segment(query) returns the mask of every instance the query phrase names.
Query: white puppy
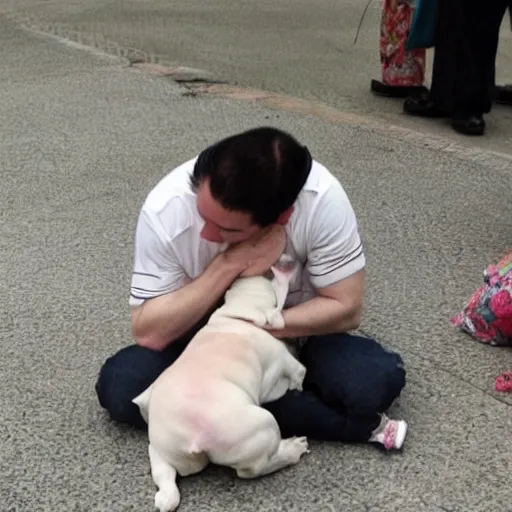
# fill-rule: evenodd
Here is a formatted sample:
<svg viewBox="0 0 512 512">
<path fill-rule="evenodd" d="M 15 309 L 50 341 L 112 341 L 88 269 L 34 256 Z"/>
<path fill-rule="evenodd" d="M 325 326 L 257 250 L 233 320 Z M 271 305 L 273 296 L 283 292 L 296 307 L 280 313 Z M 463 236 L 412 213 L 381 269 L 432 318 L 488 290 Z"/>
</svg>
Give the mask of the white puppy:
<svg viewBox="0 0 512 512">
<path fill-rule="evenodd" d="M 176 482 L 177 475 L 185 476 L 200 472 L 209 462 L 234 468 L 240 478 L 253 478 L 271 473 L 298 462 L 301 456 L 309 450 L 306 437 L 281 439 L 279 427 L 274 417 L 259 405 L 280 398 L 289 389 L 301 390 L 306 368 L 292 356 L 285 344 L 260 327 L 268 323 L 275 328 L 283 328 L 284 322 L 281 314 L 293 270 L 273 267 L 274 278 L 272 282 L 264 277 L 239 278 L 225 294 L 225 304 L 213 313 L 208 322 L 194 337 L 178 360 L 162 373 L 150 387 L 134 399 L 148 425 L 150 465 L 153 480 L 158 489 L 155 498 L 155 506 L 162 512 L 171 512 L 179 506 L 180 495 Z"/>
</svg>

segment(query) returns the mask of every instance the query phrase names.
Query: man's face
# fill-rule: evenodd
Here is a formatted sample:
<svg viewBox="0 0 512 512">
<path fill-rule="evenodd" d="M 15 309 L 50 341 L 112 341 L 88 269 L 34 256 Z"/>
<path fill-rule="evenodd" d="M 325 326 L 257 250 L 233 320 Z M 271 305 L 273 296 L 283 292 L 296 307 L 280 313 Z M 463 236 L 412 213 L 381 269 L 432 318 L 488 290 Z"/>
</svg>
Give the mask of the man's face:
<svg viewBox="0 0 512 512">
<path fill-rule="evenodd" d="M 197 207 L 199 212 L 205 223 L 201 233 L 201 237 L 211 242 L 232 244 L 244 241 L 248 239 L 262 229 L 260 226 L 252 222 L 251 216 L 245 213 L 237 212 L 224 209 L 211 195 L 209 184 L 206 180 L 199 188 L 197 192 Z"/>
</svg>

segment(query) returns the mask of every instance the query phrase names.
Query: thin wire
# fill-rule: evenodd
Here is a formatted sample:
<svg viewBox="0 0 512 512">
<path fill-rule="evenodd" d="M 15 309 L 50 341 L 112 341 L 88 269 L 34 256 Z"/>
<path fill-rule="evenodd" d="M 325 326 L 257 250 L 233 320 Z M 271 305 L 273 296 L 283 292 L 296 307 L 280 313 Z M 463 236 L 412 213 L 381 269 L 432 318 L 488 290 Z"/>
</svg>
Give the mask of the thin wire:
<svg viewBox="0 0 512 512">
<path fill-rule="evenodd" d="M 353 44 L 354 46 L 357 42 L 358 36 L 367 11 L 372 1 L 373 0 L 368 0 L 368 1 L 362 14 L 358 27 L 355 38 Z"/>
</svg>

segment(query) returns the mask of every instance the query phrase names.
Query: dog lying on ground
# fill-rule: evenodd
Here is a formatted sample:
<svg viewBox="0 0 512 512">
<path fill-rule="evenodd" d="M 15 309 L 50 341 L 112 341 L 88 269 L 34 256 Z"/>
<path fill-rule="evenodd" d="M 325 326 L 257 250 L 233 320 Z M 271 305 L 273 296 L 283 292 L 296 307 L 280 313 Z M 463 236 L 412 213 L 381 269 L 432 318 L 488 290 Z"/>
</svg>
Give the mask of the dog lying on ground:
<svg viewBox="0 0 512 512">
<path fill-rule="evenodd" d="M 225 294 L 225 304 L 212 314 L 207 324 L 196 334 L 178 360 L 162 373 L 154 383 L 134 400 L 148 425 L 149 445 L 148 449 L 153 480 L 158 489 L 155 498 L 155 506 L 162 512 L 172 512 L 180 504 L 180 494 L 176 481 L 177 475 L 186 476 L 202 471 L 210 462 L 234 468 L 239 477 L 248 479 L 266 475 L 298 462 L 301 456 L 309 451 L 306 437 L 282 439 L 277 422 L 260 404 L 278 399 L 289 389 L 301 390 L 306 369 L 291 353 L 285 343 L 275 338 L 262 327 L 267 324 L 278 329 L 284 327 L 282 312 L 293 270 L 276 268 L 272 267 L 274 277 L 272 281 L 264 277 L 239 278 Z"/>
</svg>

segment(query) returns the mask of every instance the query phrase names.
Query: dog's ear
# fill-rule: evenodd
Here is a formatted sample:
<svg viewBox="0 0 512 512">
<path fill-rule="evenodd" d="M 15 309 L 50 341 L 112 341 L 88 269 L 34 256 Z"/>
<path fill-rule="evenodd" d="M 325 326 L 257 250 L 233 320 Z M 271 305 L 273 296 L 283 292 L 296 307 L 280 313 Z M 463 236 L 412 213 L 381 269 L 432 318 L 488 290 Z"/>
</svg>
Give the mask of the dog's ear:
<svg viewBox="0 0 512 512">
<path fill-rule="evenodd" d="M 271 267 L 272 272 L 274 276 L 271 282 L 276 295 L 276 302 L 277 300 L 276 308 L 278 311 L 282 311 L 288 294 L 290 282 L 292 281 L 296 274 L 297 270 L 297 265 L 290 256 L 285 254 L 281 256 L 277 263 Z"/>
<path fill-rule="evenodd" d="M 148 423 L 149 402 L 153 385 L 152 383 L 148 388 L 131 401 L 138 406 L 140 411 L 141 416 L 142 416 L 146 423 Z"/>
</svg>

